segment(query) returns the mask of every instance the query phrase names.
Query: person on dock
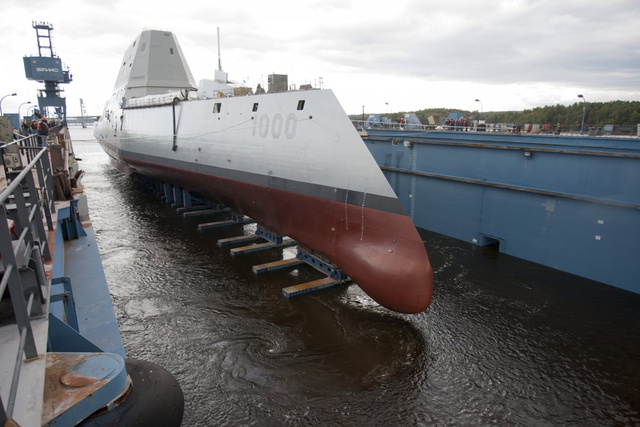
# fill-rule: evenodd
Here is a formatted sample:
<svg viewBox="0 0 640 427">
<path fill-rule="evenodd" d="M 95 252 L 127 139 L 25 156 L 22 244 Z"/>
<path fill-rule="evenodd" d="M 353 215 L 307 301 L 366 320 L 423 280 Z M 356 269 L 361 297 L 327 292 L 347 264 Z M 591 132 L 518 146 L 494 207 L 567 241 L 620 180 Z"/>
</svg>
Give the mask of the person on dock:
<svg viewBox="0 0 640 427">
<path fill-rule="evenodd" d="M 37 128 L 38 134 L 40 138 L 41 144 L 39 144 L 43 147 L 47 147 L 47 140 L 49 129 L 47 122 L 47 120 L 44 116 L 39 122 Z"/>
<path fill-rule="evenodd" d="M 561 126 L 559 122 L 557 125 L 556 131 L 555 129 L 554 135 L 560 135 L 561 131 Z"/>
</svg>

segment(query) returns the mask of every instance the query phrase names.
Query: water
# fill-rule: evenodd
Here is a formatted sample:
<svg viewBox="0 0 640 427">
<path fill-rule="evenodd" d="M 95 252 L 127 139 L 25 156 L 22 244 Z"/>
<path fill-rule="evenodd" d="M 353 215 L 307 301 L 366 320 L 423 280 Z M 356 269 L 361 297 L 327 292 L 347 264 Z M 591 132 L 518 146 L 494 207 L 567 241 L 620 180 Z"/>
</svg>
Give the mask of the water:
<svg viewBox="0 0 640 427">
<path fill-rule="evenodd" d="M 640 425 L 640 296 L 428 232 L 423 233 L 435 272 L 435 289 L 432 307 L 420 315 L 400 315 L 379 307 L 354 285 L 339 287 L 288 300 L 281 295 L 281 287 L 317 278 L 319 273 L 307 267 L 255 276 L 250 266 L 294 255 L 291 249 L 234 257 L 214 244 L 217 239 L 240 234 L 242 228 L 197 232 L 197 223 L 214 219 L 186 219 L 113 169 L 89 130 L 73 128 L 74 146 L 86 174 L 83 180 L 106 274 L 128 357 L 150 360 L 168 369 L 179 381 L 186 397 L 184 426 L 237 425 L 341 425 L 345 426 L 436 425 Z"/>
</svg>

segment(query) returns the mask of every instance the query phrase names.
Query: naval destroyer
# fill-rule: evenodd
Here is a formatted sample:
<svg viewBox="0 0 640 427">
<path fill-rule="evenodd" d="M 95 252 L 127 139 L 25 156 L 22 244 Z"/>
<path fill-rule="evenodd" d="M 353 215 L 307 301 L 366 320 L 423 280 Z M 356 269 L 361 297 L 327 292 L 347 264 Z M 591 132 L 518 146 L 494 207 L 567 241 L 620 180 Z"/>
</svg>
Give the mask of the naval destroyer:
<svg viewBox="0 0 640 427">
<path fill-rule="evenodd" d="M 196 84 L 174 33 L 163 31 L 143 31 L 126 50 L 113 92 L 95 129 L 95 135 L 116 168 L 127 174 L 135 173 L 158 179 L 224 204 L 237 214 L 250 216 L 264 229 L 294 238 L 302 248 L 332 262 L 380 305 L 401 313 L 419 313 L 428 307 L 432 298 L 433 271 L 421 237 L 374 159 L 331 90 L 299 90 L 235 96 L 225 72 L 217 68 L 212 80 L 202 80 Z"/>
</svg>

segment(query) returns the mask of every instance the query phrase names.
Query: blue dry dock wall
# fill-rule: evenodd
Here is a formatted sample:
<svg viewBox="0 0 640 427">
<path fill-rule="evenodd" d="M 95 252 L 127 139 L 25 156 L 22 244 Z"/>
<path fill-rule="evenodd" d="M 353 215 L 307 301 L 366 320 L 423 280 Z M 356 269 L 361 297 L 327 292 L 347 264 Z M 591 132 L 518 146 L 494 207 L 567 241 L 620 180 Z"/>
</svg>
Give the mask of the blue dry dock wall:
<svg viewBox="0 0 640 427">
<path fill-rule="evenodd" d="M 640 145 L 622 146 L 615 141 L 560 138 L 546 139 L 466 135 L 447 138 L 444 132 L 438 137 L 410 137 L 403 139 L 393 136 L 386 140 L 364 139 L 416 226 L 480 245 L 498 243 L 501 252 L 636 292 L 640 293 L 640 214 Z"/>
</svg>

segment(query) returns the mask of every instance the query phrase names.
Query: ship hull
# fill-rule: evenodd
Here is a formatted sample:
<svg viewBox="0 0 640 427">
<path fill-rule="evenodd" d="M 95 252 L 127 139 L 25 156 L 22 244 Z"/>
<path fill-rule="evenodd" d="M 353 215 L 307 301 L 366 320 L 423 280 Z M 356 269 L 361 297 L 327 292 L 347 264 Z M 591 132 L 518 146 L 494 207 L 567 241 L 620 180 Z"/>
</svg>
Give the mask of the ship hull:
<svg viewBox="0 0 640 427">
<path fill-rule="evenodd" d="M 183 102 L 178 108 L 167 106 L 128 110 L 111 110 L 109 116 L 118 118 L 111 123 L 103 120 L 96 129 L 96 135 L 115 166 L 124 173 L 140 173 L 206 196 L 229 206 L 235 213 L 248 215 L 265 228 L 291 237 L 304 247 L 332 261 L 379 304 L 397 312 L 418 314 L 429 306 L 432 294 L 433 274 L 423 241 L 361 139 L 345 115 L 335 114 L 342 109 L 330 91 L 311 91 L 303 94 L 294 93 L 225 99 L 222 108 L 228 115 L 211 116 L 216 100 Z M 308 105 L 304 113 L 278 113 L 276 106 L 284 104 L 296 105 L 302 96 Z M 280 134 L 273 131 L 277 117 L 288 117 L 296 123 L 283 121 Z M 255 100 L 260 102 L 261 114 L 245 116 Z M 174 114 L 177 123 L 175 139 L 170 132 Z M 265 132 L 262 123 L 266 123 L 271 128 Z"/>
<path fill-rule="evenodd" d="M 190 189 L 229 206 L 235 213 L 250 216 L 265 228 L 286 234 L 310 249 L 333 261 L 340 268 L 371 297 L 380 304 L 391 310 L 404 313 L 417 313 L 425 310 L 431 303 L 433 274 L 423 242 L 409 217 L 401 213 L 387 212 L 362 206 L 362 198 L 367 196 L 352 193 L 352 197 L 358 199 L 360 205 L 293 192 L 163 165 L 161 158 L 155 161 L 141 160 L 134 155 L 118 154 L 111 144 L 102 143 L 104 148 L 123 172 L 133 171 Z"/>
</svg>

